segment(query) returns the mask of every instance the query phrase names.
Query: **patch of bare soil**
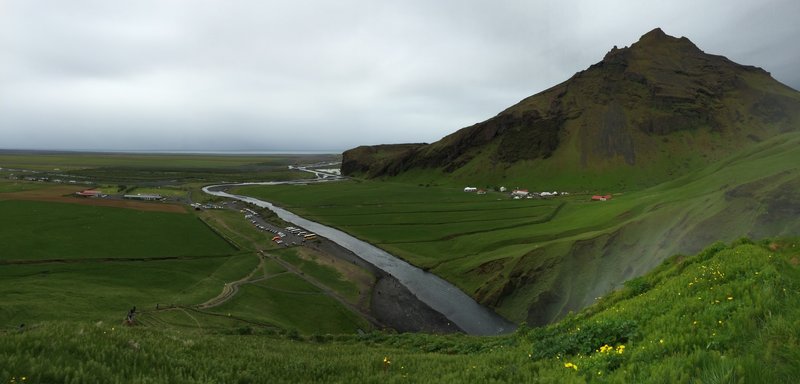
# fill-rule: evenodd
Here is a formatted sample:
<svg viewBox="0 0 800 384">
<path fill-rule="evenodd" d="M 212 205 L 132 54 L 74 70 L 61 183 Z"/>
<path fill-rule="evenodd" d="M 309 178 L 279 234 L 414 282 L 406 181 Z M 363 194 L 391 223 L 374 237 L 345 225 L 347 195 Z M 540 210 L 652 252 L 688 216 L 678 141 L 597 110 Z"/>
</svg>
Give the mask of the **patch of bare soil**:
<svg viewBox="0 0 800 384">
<path fill-rule="evenodd" d="M 167 212 L 174 213 L 187 213 L 187 209 L 182 205 L 159 202 L 146 202 L 120 199 L 86 198 L 69 196 L 77 192 L 77 188 L 65 187 L 53 187 L 26 191 L 4 193 L 0 193 L 0 200 L 14 200 L 37 201 L 56 202 L 95 206 L 115 207 L 145 211 Z"/>
</svg>

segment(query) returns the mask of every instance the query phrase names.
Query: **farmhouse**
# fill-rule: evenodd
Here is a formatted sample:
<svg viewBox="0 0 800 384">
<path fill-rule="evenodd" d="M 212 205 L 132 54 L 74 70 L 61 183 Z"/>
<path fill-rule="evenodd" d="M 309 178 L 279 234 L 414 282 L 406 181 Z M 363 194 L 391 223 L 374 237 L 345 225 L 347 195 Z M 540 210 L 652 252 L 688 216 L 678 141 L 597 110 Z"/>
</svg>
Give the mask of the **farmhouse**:
<svg viewBox="0 0 800 384">
<path fill-rule="evenodd" d="M 123 196 L 124 198 L 129 199 L 139 200 L 150 201 L 162 200 L 164 199 L 161 195 L 157 194 L 139 194 L 131 195 L 133 194 L 128 194 Z"/>
<path fill-rule="evenodd" d="M 100 197 L 102 193 L 100 192 L 102 191 L 87 189 L 89 190 L 85 190 L 74 193 L 78 196 L 83 197 Z"/>
<path fill-rule="evenodd" d="M 478 189 L 477 192 L 478 195 L 484 195 L 488 192 L 486 190 L 482 189 Z"/>
<path fill-rule="evenodd" d="M 478 189 L 475 187 L 465 187 L 464 190 L 464 192 L 476 192 Z"/>
<path fill-rule="evenodd" d="M 612 199 L 612 195 L 595 195 L 590 199 L 593 201 L 606 201 Z"/>
</svg>

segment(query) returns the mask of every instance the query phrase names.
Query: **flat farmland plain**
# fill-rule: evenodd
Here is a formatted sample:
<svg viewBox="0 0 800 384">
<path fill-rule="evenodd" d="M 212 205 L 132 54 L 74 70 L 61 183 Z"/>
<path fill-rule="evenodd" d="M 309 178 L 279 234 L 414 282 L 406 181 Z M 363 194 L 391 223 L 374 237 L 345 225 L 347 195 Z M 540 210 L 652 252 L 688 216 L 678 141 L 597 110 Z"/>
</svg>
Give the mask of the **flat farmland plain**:
<svg viewBox="0 0 800 384">
<path fill-rule="evenodd" d="M 187 214 L 160 212 L 149 212 L 130 209 L 35 201 L 5 200 L 0 202 L 0 241 L 4 246 L 2 260 L 82 259 L 91 258 L 141 258 L 227 255 L 237 250 L 221 238 L 193 215 Z"/>
</svg>

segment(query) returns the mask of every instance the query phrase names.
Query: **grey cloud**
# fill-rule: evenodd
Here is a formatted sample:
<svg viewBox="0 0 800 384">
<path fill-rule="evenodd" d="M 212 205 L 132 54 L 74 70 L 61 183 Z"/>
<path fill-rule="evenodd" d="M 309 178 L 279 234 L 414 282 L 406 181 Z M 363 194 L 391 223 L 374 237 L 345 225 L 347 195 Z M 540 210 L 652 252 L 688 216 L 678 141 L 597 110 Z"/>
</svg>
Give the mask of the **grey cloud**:
<svg viewBox="0 0 800 384">
<path fill-rule="evenodd" d="M 525 97 L 551 87 L 601 59 L 613 45 L 628 46 L 644 33 L 660 25 L 668 34 L 687 36 L 707 52 L 725 55 L 735 61 L 763 67 L 789 86 L 800 88 L 797 66 L 800 52 L 792 48 L 800 33 L 794 16 L 800 14 L 800 2 L 790 0 L 761 2 L 712 0 L 701 2 L 679 1 L 500 1 L 291 1 L 139 1 L 135 2 L 7 0 L 0 5 L 0 147 L 87 149 L 315 149 L 340 150 L 362 144 L 433 141 L 460 128 L 484 120 Z"/>
</svg>

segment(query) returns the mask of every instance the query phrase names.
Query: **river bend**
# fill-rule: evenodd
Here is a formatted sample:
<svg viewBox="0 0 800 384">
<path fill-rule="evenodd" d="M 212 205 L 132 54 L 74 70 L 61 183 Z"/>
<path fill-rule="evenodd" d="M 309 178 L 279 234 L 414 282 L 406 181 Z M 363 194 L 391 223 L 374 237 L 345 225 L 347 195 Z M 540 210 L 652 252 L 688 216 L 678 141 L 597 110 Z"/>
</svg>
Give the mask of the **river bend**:
<svg viewBox="0 0 800 384">
<path fill-rule="evenodd" d="M 334 242 L 351 251 L 359 257 L 396 278 L 413 294 L 420 300 L 447 318 L 468 334 L 479 335 L 492 335 L 508 333 L 515 329 L 514 325 L 491 310 L 475 302 L 472 298 L 450 283 L 434 274 L 422 270 L 404 261 L 375 246 L 354 237 L 340 230 L 306 219 L 270 203 L 252 197 L 227 193 L 226 188 L 249 185 L 270 185 L 283 184 L 288 182 L 265 182 L 263 183 L 245 183 L 216 185 L 204 187 L 203 191 L 212 195 L 235 199 L 253 204 L 273 211 L 283 220 L 311 231 Z"/>
</svg>

